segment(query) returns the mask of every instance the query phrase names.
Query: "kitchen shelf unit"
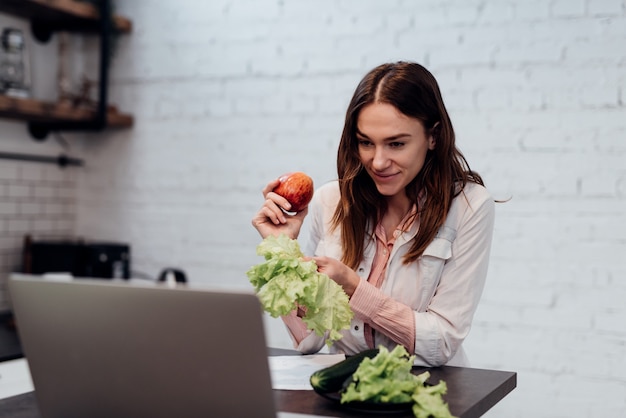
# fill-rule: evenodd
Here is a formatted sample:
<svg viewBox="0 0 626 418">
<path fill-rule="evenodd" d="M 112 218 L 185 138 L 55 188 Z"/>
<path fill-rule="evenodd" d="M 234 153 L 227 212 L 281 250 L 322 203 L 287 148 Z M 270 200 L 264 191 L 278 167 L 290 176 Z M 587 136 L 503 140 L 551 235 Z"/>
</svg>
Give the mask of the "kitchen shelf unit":
<svg viewBox="0 0 626 418">
<path fill-rule="evenodd" d="M 0 117 L 18 120 L 51 123 L 61 120 L 72 121 L 88 121 L 94 118 L 96 111 L 81 107 L 74 107 L 70 105 L 24 98 L 11 97 L 0 95 Z M 133 117 L 127 114 L 120 113 L 115 107 L 109 105 L 106 114 L 108 127 L 131 127 L 133 124 Z"/>
<path fill-rule="evenodd" d="M 87 32 L 96 32 L 99 30 L 100 12 L 92 3 L 73 0 L 2 0 L 0 3 L 0 12 L 12 15 L 26 19 L 37 25 L 47 26 L 56 30 L 67 30 Z M 121 33 L 130 33 L 132 30 L 132 23 L 129 19 L 116 15 L 112 17 L 112 23 L 114 28 Z"/>
<path fill-rule="evenodd" d="M 72 0 L 0 0 L 0 13 L 5 13 L 29 20 L 33 34 L 38 41 L 45 42 L 57 31 L 65 31 L 96 34 L 100 39 L 98 101 L 95 109 L 74 108 L 66 105 L 30 99 L 12 97 L 0 95 L 0 117 L 26 121 L 31 135 L 37 140 L 44 140 L 51 131 L 77 130 L 100 131 L 108 127 L 113 128 L 129 127 L 133 125 L 133 117 L 127 114 L 119 113 L 116 108 L 107 104 L 108 77 L 110 54 L 110 40 L 112 32 L 127 33 L 132 32 L 132 22 L 124 17 L 111 14 L 111 0 L 100 0 L 95 3 Z"/>
</svg>

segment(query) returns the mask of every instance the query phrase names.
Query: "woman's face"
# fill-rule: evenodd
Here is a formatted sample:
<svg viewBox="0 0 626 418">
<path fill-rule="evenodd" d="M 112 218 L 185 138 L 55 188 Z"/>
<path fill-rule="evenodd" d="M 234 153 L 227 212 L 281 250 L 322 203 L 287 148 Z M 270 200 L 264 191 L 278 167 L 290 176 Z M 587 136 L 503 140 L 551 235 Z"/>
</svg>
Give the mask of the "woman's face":
<svg viewBox="0 0 626 418">
<path fill-rule="evenodd" d="M 405 196 L 405 187 L 413 180 L 423 167 L 428 150 L 434 149 L 435 145 L 434 137 L 426 135 L 425 129 L 421 121 L 407 116 L 398 111 L 394 106 L 384 103 L 372 103 L 362 108 L 357 121 L 357 138 L 359 155 L 361 162 L 381 194 L 388 197 L 396 197 Z"/>
</svg>

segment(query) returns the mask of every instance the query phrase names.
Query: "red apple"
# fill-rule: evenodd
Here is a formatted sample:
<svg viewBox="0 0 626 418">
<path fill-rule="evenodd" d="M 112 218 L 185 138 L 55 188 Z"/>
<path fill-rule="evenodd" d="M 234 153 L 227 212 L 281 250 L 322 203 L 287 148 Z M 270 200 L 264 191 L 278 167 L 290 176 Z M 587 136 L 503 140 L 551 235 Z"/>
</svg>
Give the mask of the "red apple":
<svg viewBox="0 0 626 418">
<path fill-rule="evenodd" d="M 279 176 L 280 184 L 272 191 L 283 197 L 291 204 L 290 212 L 298 212 L 305 208 L 310 202 L 313 196 L 314 190 L 313 180 L 307 175 L 301 172 L 286 173 L 280 177 Z"/>
</svg>

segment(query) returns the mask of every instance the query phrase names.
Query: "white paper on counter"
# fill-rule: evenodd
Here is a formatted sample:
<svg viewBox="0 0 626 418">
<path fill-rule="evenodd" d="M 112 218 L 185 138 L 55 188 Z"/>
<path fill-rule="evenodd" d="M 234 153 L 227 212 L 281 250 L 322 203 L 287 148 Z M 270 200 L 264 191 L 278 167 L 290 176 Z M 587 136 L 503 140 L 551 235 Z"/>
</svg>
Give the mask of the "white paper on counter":
<svg viewBox="0 0 626 418">
<path fill-rule="evenodd" d="M 28 364 L 25 358 L 21 358 L 7 361 L 0 362 L 0 399 L 1 399 L 33 391 L 34 387 L 31 378 Z"/>
<path fill-rule="evenodd" d="M 302 355 L 270 356 L 268 357 L 273 389 L 286 390 L 311 390 L 313 389 L 309 381 L 311 375 L 317 370 L 331 366 L 345 359 L 345 354 L 317 354 L 313 355 Z"/>
</svg>

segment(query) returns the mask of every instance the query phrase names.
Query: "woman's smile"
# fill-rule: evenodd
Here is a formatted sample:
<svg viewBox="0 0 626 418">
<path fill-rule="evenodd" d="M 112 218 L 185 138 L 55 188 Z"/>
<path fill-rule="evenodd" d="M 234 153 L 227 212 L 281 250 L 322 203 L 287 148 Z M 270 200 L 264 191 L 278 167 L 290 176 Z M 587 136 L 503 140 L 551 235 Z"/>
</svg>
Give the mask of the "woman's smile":
<svg viewBox="0 0 626 418">
<path fill-rule="evenodd" d="M 375 182 L 391 182 L 393 181 L 398 177 L 399 173 L 379 173 L 375 171 L 371 171 L 371 175 Z"/>
<path fill-rule="evenodd" d="M 361 111 L 358 118 L 356 135 L 358 143 L 359 156 L 362 164 L 376 185 L 379 193 L 390 198 L 398 195 L 405 196 L 405 187 L 417 176 L 424 164 L 428 150 L 433 149 L 435 144 L 432 136 L 427 136 L 423 124 L 417 119 L 408 117 L 397 110 L 394 106 L 384 103 L 375 102 L 364 107 Z"/>
</svg>

